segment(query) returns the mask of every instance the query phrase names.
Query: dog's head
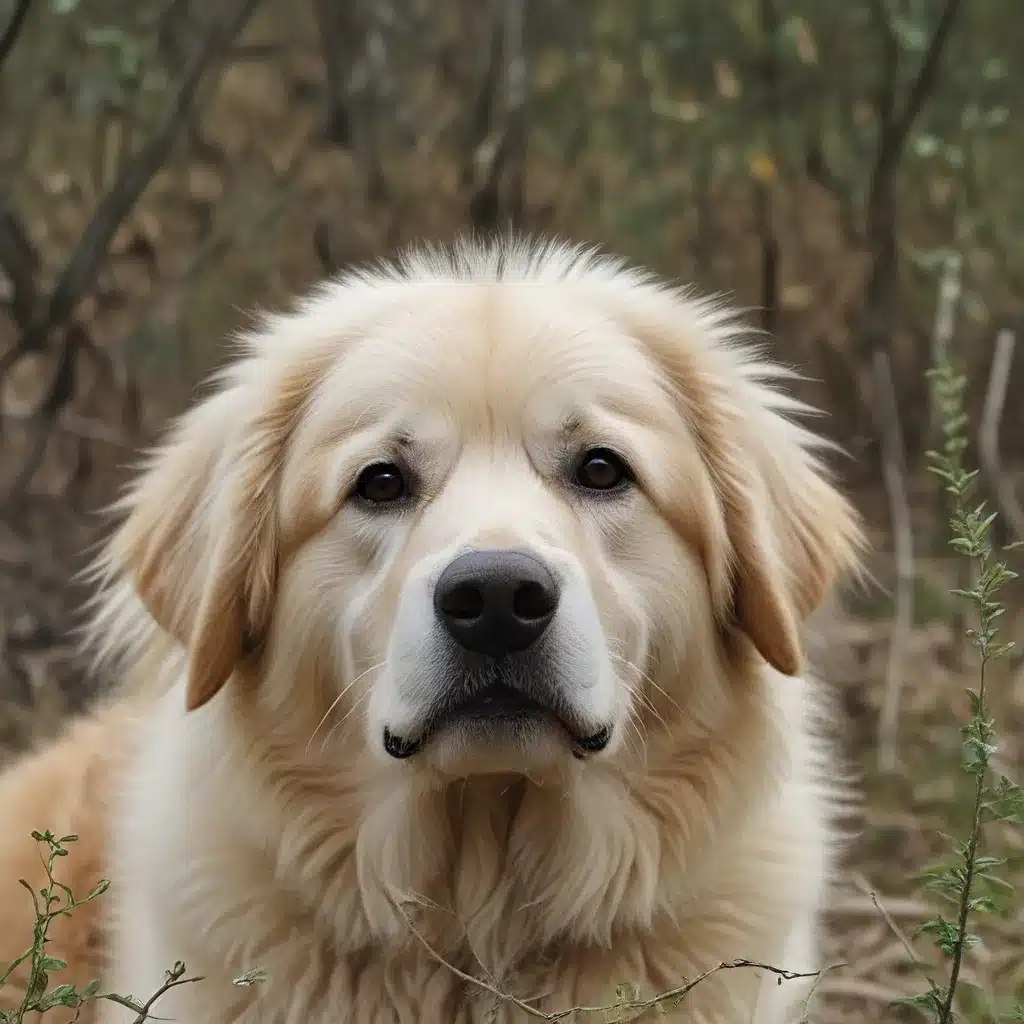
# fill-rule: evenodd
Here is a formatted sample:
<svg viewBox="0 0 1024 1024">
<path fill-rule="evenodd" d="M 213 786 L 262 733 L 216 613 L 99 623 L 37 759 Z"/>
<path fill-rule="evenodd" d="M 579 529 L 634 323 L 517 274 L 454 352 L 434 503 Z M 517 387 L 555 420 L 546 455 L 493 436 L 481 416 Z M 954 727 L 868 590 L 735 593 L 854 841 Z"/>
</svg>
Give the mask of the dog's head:
<svg viewBox="0 0 1024 1024">
<path fill-rule="evenodd" d="M 187 705 L 198 709 L 232 678 L 279 714 L 360 722 L 363 740 L 381 757 L 449 774 L 522 771 L 616 756 L 639 720 L 652 729 L 679 715 L 695 724 L 714 717 L 723 665 L 758 658 L 784 676 L 801 672 L 800 623 L 818 604 L 837 572 L 853 566 L 859 536 L 855 516 L 823 474 L 811 435 L 785 417 L 800 408 L 771 386 L 776 372 L 739 343 L 738 330 L 723 313 L 612 263 L 567 248 L 466 247 L 451 254 L 415 254 L 396 267 L 332 282 L 289 316 L 271 318 L 210 396 L 185 417 L 125 501 L 129 516 L 111 544 L 108 562 L 126 575 L 151 617 L 188 651 Z"/>
</svg>

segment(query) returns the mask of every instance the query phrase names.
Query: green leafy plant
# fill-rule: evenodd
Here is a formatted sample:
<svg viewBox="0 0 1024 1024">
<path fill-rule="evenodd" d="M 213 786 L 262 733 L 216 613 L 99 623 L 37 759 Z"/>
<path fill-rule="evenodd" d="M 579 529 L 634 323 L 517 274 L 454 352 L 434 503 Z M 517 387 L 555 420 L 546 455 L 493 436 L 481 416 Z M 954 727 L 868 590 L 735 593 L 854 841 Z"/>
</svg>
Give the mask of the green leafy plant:
<svg viewBox="0 0 1024 1024">
<path fill-rule="evenodd" d="M 156 1001 L 172 988 L 202 980 L 186 975 L 185 963 L 178 962 L 167 972 L 164 984 L 144 1003 L 112 993 L 101 993 L 99 980 L 91 981 L 81 989 L 68 982 L 51 987 L 52 975 L 66 968 L 67 963 L 47 953 L 53 921 L 100 897 L 108 888 L 109 882 L 103 879 L 82 899 L 76 898 L 70 888 L 55 877 L 54 871 L 59 859 L 68 856 L 68 846 L 78 840 L 74 834 L 57 838 L 51 831 L 33 831 L 32 836 L 41 847 L 46 883 L 38 892 L 24 879 L 18 880 L 31 896 L 35 913 L 31 947 L 0 971 L 0 990 L 6 985 L 20 967 L 27 965 L 28 977 L 20 1003 L 14 1010 L 0 1010 L 0 1024 L 21 1024 L 29 1014 L 43 1014 L 58 1008 L 75 1010 L 70 1022 L 76 1021 L 87 1001 L 103 999 L 118 1003 L 136 1014 L 133 1024 L 142 1024 L 152 1018 L 151 1011 Z M 249 976 L 238 980 L 235 984 L 252 984 L 260 979 L 251 971 Z"/>
<path fill-rule="evenodd" d="M 925 872 L 925 884 L 953 906 L 949 916 L 939 913 L 919 927 L 918 932 L 929 936 L 948 962 L 948 976 L 942 983 L 928 976 L 928 990 L 905 1001 L 937 1024 L 952 1024 L 965 953 L 979 940 L 969 929 L 974 915 L 997 911 L 997 892 L 1013 888 L 996 874 L 1004 864 L 1003 859 L 985 852 L 986 825 L 999 821 L 1021 822 L 1024 809 L 1024 796 L 1015 783 L 993 770 L 992 763 L 998 748 L 995 725 L 988 708 L 986 689 L 988 664 L 1006 655 L 1014 644 L 997 642 L 997 622 L 1005 610 L 997 597 L 1001 587 L 1017 577 L 1002 560 L 995 559 L 989 535 L 996 515 L 988 512 L 984 503 L 972 504 L 977 472 L 965 469 L 967 419 L 963 399 L 967 378 L 947 362 L 935 368 L 930 375 L 941 428 L 941 448 L 928 453 L 931 470 L 942 479 L 951 504 L 951 547 L 974 566 L 973 588 L 954 590 L 954 594 L 974 607 L 978 625 L 966 633 L 979 655 L 978 687 L 967 691 L 972 715 L 963 729 L 963 771 L 973 779 L 973 805 L 967 839 L 948 838 L 953 855 L 950 861 Z M 1016 1006 L 998 1019 L 1024 1022 L 1024 1007 Z"/>
<path fill-rule="evenodd" d="M 68 965 L 47 952 L 50 928 L 55 920 L 92 901 L 106 891 L 109 883 L 104 879 L 83 899 L 76 899 L 70 888 L 55 878 L 54 869 L 59 859 L 68 855 L 67 846 L 77 840 L 78 836 L 70 835 L 59 838 L 47 832 L 32 832 L 32 836 L 44 849 L 43 862 L 47 878 L 46 884 L 37 892 L 24 879 L 18 880 L 31 896 L 35 911 L 35 920 L 31 946 L 0 973 L 1 988 L 22 965 L 27 965 L 29 976 L 20 1005 L 13 1011 L 0 1011 L 0 1020 L 5 1024 L 19 1024 L 28 1013 L 43 1013 L 59 1006 L 77 1010 L 88 1000 L 95 997 L 100 983 L 92 982 L 81 991 L 71 984 L 61 984 L 50 988 L 50 975 L 63 969 Z"/>
</svg>

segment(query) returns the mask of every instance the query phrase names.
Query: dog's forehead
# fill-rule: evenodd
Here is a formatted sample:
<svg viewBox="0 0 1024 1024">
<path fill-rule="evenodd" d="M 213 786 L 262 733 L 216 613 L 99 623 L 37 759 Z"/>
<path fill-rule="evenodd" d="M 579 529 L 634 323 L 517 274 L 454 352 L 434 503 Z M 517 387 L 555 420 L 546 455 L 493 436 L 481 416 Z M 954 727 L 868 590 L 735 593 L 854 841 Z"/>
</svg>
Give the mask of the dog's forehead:
<svg viewBox="0 0 1024 1024">
<path fill-rule="evenodd" d="M 396 297 L 392 308 L 378 323 L 367 326 L 339 357 L 315 400 L 317 418 L 343 430 L 346 424 L 365 426 L 404 411 L 428 433 L 441 429 L 441 421 L 454 422 L 461 432 L 527 423 L 537 430 L 562 429 L 594 408 L 643 419 L 670 414 L 670 401 L 659 371 L 642 344 L 572 288 L 534 282 L 468 282 L 439 288 L 412 284 Z"/>
</svg>

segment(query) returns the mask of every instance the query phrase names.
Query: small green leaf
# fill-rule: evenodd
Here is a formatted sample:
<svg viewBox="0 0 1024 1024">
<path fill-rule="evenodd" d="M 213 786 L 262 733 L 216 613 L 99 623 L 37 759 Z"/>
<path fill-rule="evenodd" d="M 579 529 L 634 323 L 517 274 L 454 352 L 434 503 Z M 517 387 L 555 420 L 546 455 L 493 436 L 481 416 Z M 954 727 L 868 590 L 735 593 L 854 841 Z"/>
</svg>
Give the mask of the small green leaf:
<svg viewBox="0 0 1024 1024">
<path fill-rule="evenodd" d="M 76 1008 L 82 1004 L 83 1000 L 73 984 L 64 984 L 56 987 L 38 1000 L 38 1009 L 43 1012 L 58 1006 Z"/>
</svg>

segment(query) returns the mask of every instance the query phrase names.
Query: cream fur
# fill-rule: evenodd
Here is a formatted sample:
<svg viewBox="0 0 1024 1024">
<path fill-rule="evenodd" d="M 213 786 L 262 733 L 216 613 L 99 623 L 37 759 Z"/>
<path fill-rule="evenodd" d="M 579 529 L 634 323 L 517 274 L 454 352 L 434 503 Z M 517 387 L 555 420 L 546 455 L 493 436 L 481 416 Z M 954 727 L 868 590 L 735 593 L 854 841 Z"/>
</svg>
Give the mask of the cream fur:
<svg viewBox="0 0 1024 1024">
<path fill-rule="evenodd" d="M 614 1002 L 616 983 L 636 982 L 646 997 L 737 957 L 799 971 L 819 967 L 817 927 L 831 861 L 835 766 L 820 733 L 824 690 L 803 674 L 799 628 L 840 572 L 855 568 L 859 534 L 854 514 L 825 478 L 814 437 L 788 417 L 806 410 L 774 386 L 787 375 L 757 355 L 727 313 L 605 259 L 561 245 L 505 244 L 416 251 L 391 265 L 326 284 L 288 316 L 271 317 L 243 340 L 243 353 L 156 452 L 120 507 L 125 518 L 99 565 L 95 638 L 140 698 L 96 724 L 128 758 L 111 772 L 116 795 L 81 832 L 110 868 L 109 989 L 147 996 L 176 959 L 207 980 L 170 992 L 157 1012 L 190 1024 L 386 1024 L 396 1021 L 510 1022 L 530 1019 L 512 1004 L 462 980 L 452 966 L 548 1011 Z M 553 733 L 531 745 L 468 750 L 439 743 L 400 763 L 383 754 L 379 729 L 408 706 L 409 677 L 434 665 L 425 600 L 436 569 L 466 546 L 524 546 L 556 564 L 572 598 L 555 667 L 576 690 L 582 714 L 615 722 L 606 751 L 579 761 Z M 784 1024 L 807 989 L 747 968 L 720 972 L 689 993 L 680 1017 L 695 1024 Z M 420 495 L 400 514 L 365 513 L 347 499 L 360 468 L 402 450 L 415 463 Z M 582 497 L 563 483 L 565 460 L 585 445 L 613 445 L 636 469 L 638 486 L 613 502 Z M 46 769 L 53 783 L 67 776 L 67 756 L 51 749 L 13 768 L 7 787 Z M 3 803 L 4 834 L 33 826 L 13 803 Z M 267 977 L 252 988 L 231 981 L 255 968 Z M 104 1024 L 132 1017 L 105 1003 Z M 8 920 L 8 890 L 1 890 L 0 921 Z"/>
</svg>

